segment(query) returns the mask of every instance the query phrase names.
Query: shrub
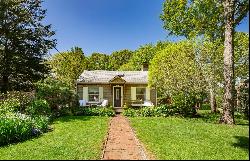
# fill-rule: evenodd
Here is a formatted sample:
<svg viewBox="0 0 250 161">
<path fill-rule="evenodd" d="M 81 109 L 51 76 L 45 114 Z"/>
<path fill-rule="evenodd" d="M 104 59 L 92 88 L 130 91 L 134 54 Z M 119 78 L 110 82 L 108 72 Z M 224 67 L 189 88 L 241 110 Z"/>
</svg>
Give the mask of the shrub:
<svg viewBox="0 0 250 161">
<path fill-rule="evenodd" d="M 47 78 L 46 80 L 40 81 L 35 84 L 36 90 L 36 97 L 39 99 L 43 99 L 47 101 L 50 107 L 52 112 L 53 112 L 53 116 L 58 116 L 67 115 L 72 113 L 74 109 L 73 108 L 77 106 L 79 106 L 78 97 L 70 87 L 66 84 L 58 80 L 50 78 Z"/>
<path fill-rule="evenodd" d="M 30 115 L 34 116 L 35 115 L 42 115 L 46 116 L 45 115 L 49 116 L 51 113 L 51 109 L 50 111 L 49 105 L 46 100 L 41 99 L 37 99 L 33 101 L 32 101 L 30 105 L 27 107 L 26 112 Z"/>
<path fill-rule="evenodd" d="M 200 109 L 201 110 L 211 110 L 210 104 L 209 104 L 205 103 L 207 104 L 202 104 L 202 105 Z"/>
<path fill-rule="evenodd" d="M 19 100 L 15 99 L 7 99 L 0 102 L 0 117 L 1 115 L 4 116 L 8 114 L 12 113 L 19 110 L 20 106 L 20 104 Z"/>
<path fill-rule="evenodd" d="M 180 114 L 180 115 L 187 116 L 193 115 L 196 114 L 195 104 L 198 102 L 197 99 L 194 94 L 184 93 L 179 93 L 179 94 L 172 97 L 173 101 L 172 107 L 176 107 L 176 112 Z"/>
<path fill-rule="evenodd" d="M 45 116 L 38 116 L 34 117 L 32 121 L 33 125 L 34 128 L 38 129 L 42 132 L 46 132 L 48 131 L 49 123 L 49 118 Z"/>
<path fill-rule="evenodd" d="M 139 116 L 142 117 L 164 117 L 176 115 L 180 115 L 180 109 L 175 106 L 171 105 L 159 105 L 161 106 L 153 107 L 144 107 L 137 109 L 130 108 L 126 109 L 125 108 L 123 114 L 124 116 L 133 117 Z"/>
<path fill-rule="evenodd" d="M 15 109 L 21 112 L 24 112 L 26 107 L 27 107 L 27 106 L 34 98 L 34 94 L 33 92 L 29 92 L 15 91 L 10 91 L 12 92 L 7 92 L 7 94 L 0 94 L 0 99 L 1 97 L 3 101 L 15 102 L 13 100 L 17 101 L 19 102 L 18 109 Z M 0 103 L 1 105 L 1 100 Z"/>
<path fill-rule="evenodd" d="M 115 113 L 113 109 L 111 108 L 113 107 L 94 107 L 96 108 L 86 107 L 88 108 L 85 107 L 82 108 L 81 107 L 77 113 L 76 111 L 76 115 L 91 116 L 106 116 L 110 117 L 115 116 Z"/>
<path fill-rule="evenodd" d="M 240 103 L 238 108 L 237 106 L 237 110 L 241 113 L 243 114 L 246 119 L 249 119 L 249 88 L 243 87 L 244 88 L 240 88 L 239 96 L 238 97 Z"/>
<path fill-rule="evenodd" d="M 0 117 L 0 145 L 5 145 L 10 143 L 19 142 L 30 138 L 35 135 L 41 134 L 42 132 L 46 132 L 48 127 L 48 120 L 47 118 L 42 116 L 33 118 L 27 115 L 19 113 L 8 113 L 10 114 L 2 115 Z"/>
<path fill-rule="evenodd" d="M 129 108 L 126 109 L 125 108 L 122 114 L 125 116 L 132 117 L 138 116 L 138 114 L 135 109 Z"/>
<path fill-rule="evenodd" d="M 137 111 L 139 116 L 146 117 L 152 117 L 156 116 L 156 111 L 154 107 L 144 107 L 146 108 L 141 108 Z"/>
</svg>

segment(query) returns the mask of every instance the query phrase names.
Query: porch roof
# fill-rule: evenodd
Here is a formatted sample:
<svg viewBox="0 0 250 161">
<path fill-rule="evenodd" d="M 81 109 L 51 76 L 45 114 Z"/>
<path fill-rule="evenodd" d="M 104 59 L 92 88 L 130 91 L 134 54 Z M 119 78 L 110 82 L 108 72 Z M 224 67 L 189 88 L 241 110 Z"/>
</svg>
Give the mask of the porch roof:
<svg viewBox="0 0 250 161">
<path fill-rule="evenodd" d="M 104 84 L 109 84 L 111 80 L 118 76 L 129 84 L 147 84 L 148 82 L 148 71 L 112 71 L 100 70 L 96 70 L 90 71 L 84 70 L 84 71 L 79 77 L 77 80 L 77 83 L 81 83 L 92 84 L 92 83 L 99 84 L 97 83 Z"/>
</svg>

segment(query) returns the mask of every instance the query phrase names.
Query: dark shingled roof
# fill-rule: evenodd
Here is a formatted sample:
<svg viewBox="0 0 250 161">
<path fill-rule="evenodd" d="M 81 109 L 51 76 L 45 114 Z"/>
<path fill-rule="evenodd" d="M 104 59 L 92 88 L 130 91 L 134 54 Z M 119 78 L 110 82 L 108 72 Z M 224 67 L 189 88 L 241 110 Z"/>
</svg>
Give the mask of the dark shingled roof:
<svg viewBox="0 0 250 161">
<path fill-rule="evenodd" d="M 84 70 L 84 71 L 80 76 L 78 80 L 77 78 L 77 83 L 110 83 L 108 82 L 114 78 L 114 77 L 119 76 L 127 82 L 125 83 L 131 83 L 131 84 L 135 83 L 139 84 L 139 83 L 143 84 L 147 84 L 148 82 L 148 71 L 114 71 L 98 70 L 90 71 Z"/>
</svg>

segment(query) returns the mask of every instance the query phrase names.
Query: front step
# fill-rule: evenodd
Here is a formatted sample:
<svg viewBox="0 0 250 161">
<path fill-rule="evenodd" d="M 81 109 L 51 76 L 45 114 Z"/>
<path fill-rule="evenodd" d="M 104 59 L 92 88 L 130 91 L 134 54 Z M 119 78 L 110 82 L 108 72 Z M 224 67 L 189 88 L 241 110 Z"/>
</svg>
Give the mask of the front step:
<svg viewBox="0 0 250 161">
<path fill-rule="evenodd" d="M 115 107 L 113 108 L 116 113 L 122 113 L 123 112 L 123 108 L 121 107 Z"/>
</svg>

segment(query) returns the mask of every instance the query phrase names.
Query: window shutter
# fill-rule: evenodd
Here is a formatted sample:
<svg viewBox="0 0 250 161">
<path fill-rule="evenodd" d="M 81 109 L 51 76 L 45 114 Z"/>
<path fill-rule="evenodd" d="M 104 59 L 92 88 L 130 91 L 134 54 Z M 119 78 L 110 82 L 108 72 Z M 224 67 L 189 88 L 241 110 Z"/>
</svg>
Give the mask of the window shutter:
<svg viewBox="0 0 250 161">
<path fill-rule="evenodd" d="M 131 87 L 131 100 L 136 100 L 136 87 Z"/>
<path fill-rule="evenodd" d="M 83 87 L 83 100 L 89 101 L 88 100 L 88 87 Z"/>
<path fill-rule="evenodd" d="M 103 99 L 103 87 L 99 87 L 99 101 L 102 101 Z"/>
<path fill-rule="evenodd" d="M 146 100 L 148 100 L 149 102 L 150 98 L 150 88 L 147 87 L 146 90 Z"/>
</svg>

